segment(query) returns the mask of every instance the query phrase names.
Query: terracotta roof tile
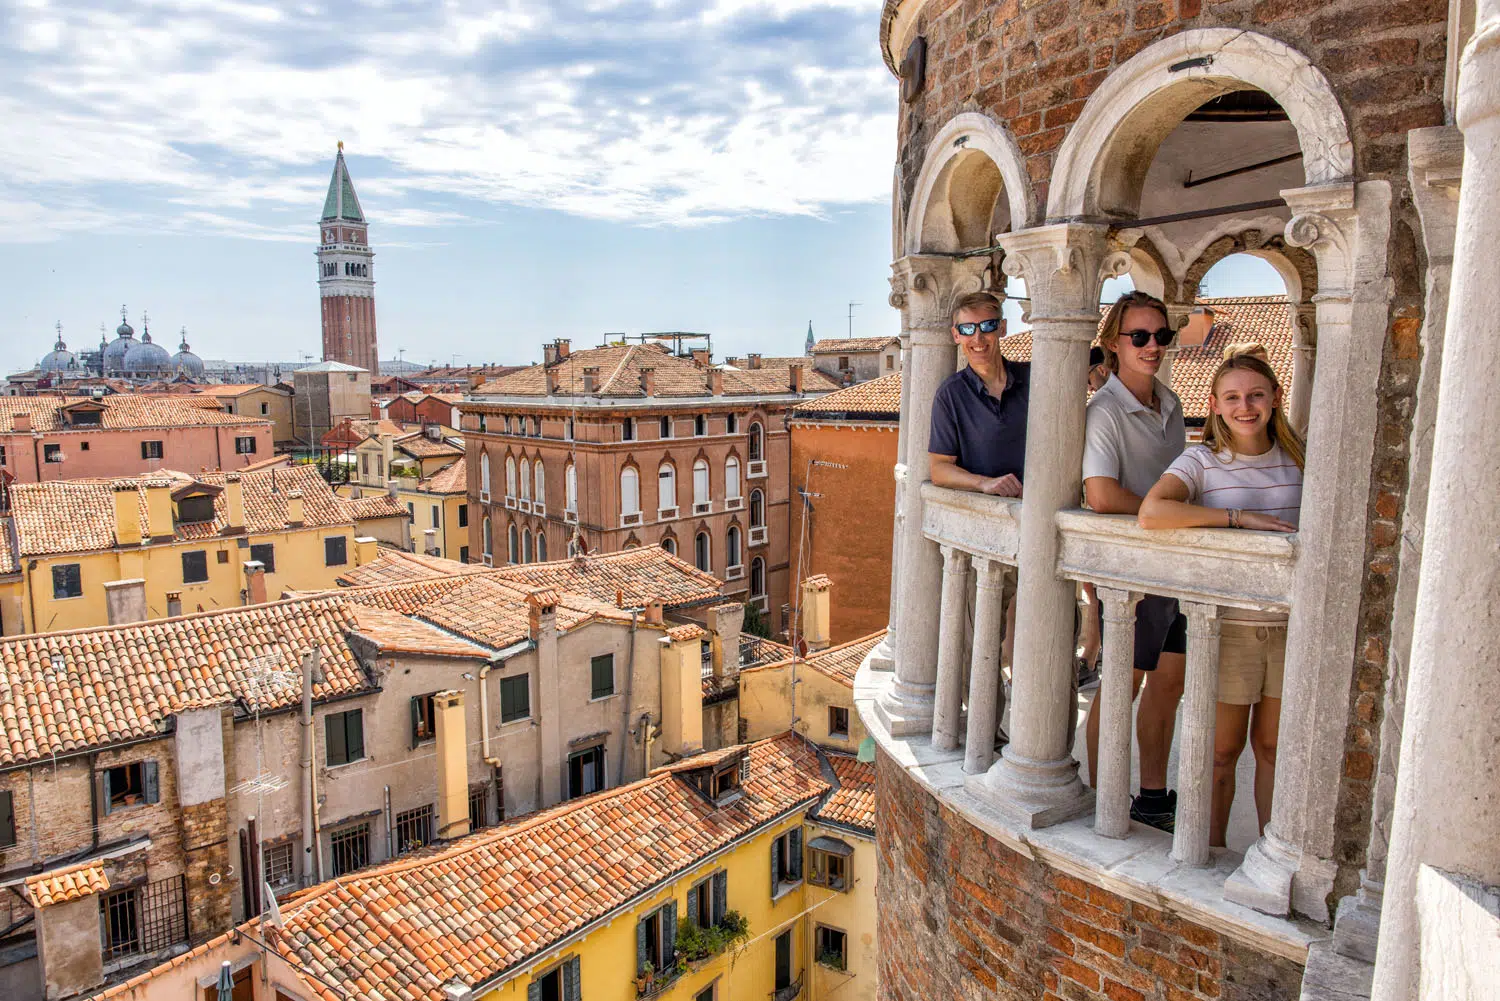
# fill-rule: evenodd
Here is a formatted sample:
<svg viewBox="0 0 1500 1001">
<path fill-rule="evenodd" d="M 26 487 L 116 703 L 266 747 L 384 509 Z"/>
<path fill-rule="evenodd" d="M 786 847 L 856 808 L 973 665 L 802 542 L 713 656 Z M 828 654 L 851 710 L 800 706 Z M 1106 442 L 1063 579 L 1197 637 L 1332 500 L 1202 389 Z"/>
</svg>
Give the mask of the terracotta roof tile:
<svg viewBox="0 0 1500 1001">
<path fill-rule="evenodd" d="M 20 567 L 11 535 L 11 527 L 9 521 L 0 521 L 0 574 L 11 574 L 19 572 Z"/>
<path fill-rule="evenodd" d="M 69 429 L 60 413 L 66 407 L 85 402 L 98 403 L 102 408 L 101 425 L 89 426 L 79 430 L 166 428 L 202 426 L 251 426 L 269 424 L 268 419 L 235 415 L 204 407 L 202 399 L 195 401 L 180 397 L 151 397 L 132 394 L 116 394 L 95 399 L 91 397 L 0 397 L 0 433 L 13 433 L 15 414 L 30 414 L 33 431 L 48 432 Z"/>
<path fill-rule="evenodd" d="M 868 653 L 885 635 L 885 629 L 844 644 L 834 646 L 810 655 L 802 661 L 803 665 L 852 688 L 857 669 Z M 750 671 L 784 666 L 792 661 L 787 657 L 780 660 L 752 666 L 743 670 Z"/>
<path fill-rule="evenodd" d="M 674 643 L 686 642 L 695 639 L 701 639 L 709 635 L 707 631 L 697 624 L 685 624 L 666 629 L 666 637 Z"/>
<path fill-rule="evenodd" d="M 901 396 L 901 373 L 898 372 L 843 389 L 825 396 L 801 402 L 791 408 L 791 414 L 796 418 L 830 415 L 841 417 L 853 417 L 871 416 L 899 419 Z"/>
<path fill-rule="evenodd" d="M 389 517 L 409 518 L 411 513 L 403 503 L 386 493 L 380 493 L 359 498 L 342 498 L 350 516 L 355 521 Z"/>
<path fill-rule="evenodd" d="M 374 561 L 348 571 L 336 578 L 338 585 L 351 587 L 409 583 L 471 573 L 492 572 L 490 568 L 477 564 L 466 564 L 456 561 L 420 553 L 381 549 Z"/>
<path fill-rule="evenodd" d="M 892 336 L 887 337 L 874 337 L 827 339 L 816 341 L 813 348 L 813 354 L 855 353 L 879 351 L 894 343 L 899 343 L 899 338 Z"/>
<path fill-rule="evenodd" d="M 610 554 L 598 554 L 544 563 L 509 565 L 494 571 L 503 579 L 537 585 L 553 586 L 567 593 L 587 595 L 602 603 L 614 605 L 617 592 L 623 592 L 623 607 L 644 607 L 651 599 L 660 599 L 668 609 L 721 600 L 719 579 L 673 556 L 657 546 L 645 546 Z"/>
<path fill-rule="evenodd" d="M 614 345 L 576 351 L 551 365 L 536 365 L 481 385 L 474 393 L 480 396 L 547 396 L 547 371 L 557 373 L 560 395 L 583 395 L 585 368 L 598 368 L 595 396 L 619 398 L 646 398 L 641 383 L 642 368 L 654 369 L 654 398 L 709 396 L 709 371 L 688 358 L 673 355 L 656 343 L 637 345 Z M 812 368 L 809 359 L 763 359 L 760 370 L 721 366 L 725 396 L 791 393 L 789 365 L 796 364 L 804 368 L 804 392 L 828 392 L 838 387 L 833 380 Z"/>
<path fill-rule="evenodd" d="M 816 818 L 859 829 L 873 836 L 875 824 L 875 767 L 873 763 L 860 762 L 852 755 L 824 753 L 838 780 L 838 786 L 811 814 Z"/>
<path fill-rule="evenodd" d="M 457 460 L 431 476 L 419 481 L 418 490 L 434 494 L 463 494 L 467 492 L 467 471 L 466 458 L 461 455 Z"/>
<path fill-rule="evenodd" d="M 356 632 L 372 641 L 384 652 L 430 656 L 487 659 L 492 651 L 422 622 L 415 618 L 374 606 L 352 603 Z"/>
<path fill-rule="evenodd" d="M 446 437 L 435 441 L 420 433 L 405 436 L 394 442 L 395 447 L 415 458 L 438 458 L 446 456 L 458 457 L 466 454 L 462 444 L 455 444 Z"/>
<path fill-rule="evenodd" d="M 78 899 L 106 891 L 110 886 L 102 860 L 94 860 L 31 876 L 24 881 L 27 896 L 35 907 L 41 908 Z"/>
<path fill-rule="evenodd" d="M 314 688 L 315 699 L 365 690 L 370 684 L 345 640 L 357 625 L 352 605 L 333 597 L 272 603 L 120 626 L 0 638 L 0 767 L 20 764 L 52 756 L 162 733 L 166 718 L 186 706 L 228 703 L 237 699 L 257 699 L 263 708 L 299 703 L 299 680 L 263 690 L 250 679 L 258 660 L 270 656 L 285 670 L 298 670 L 303 653 L 312 645 L 320 649 L 324 681 Z"/>
<path fill-rule="evenodd" d="M 147 487 L 153 484 L 166 484 L 174 491 L 195 482 L 214 488 L 224 487 L 227 475 L 237 476 L 242 487 L 246 533 L 256 534 L 286 530 L 287 494 L 296 489 L 303 493 L 304 526 L 319 528 L 353 524 L 347 500 L 336 496 L 314 467 L 306 465 L 288 468 L 236 473 L 207 472 L 194 475 L 168 470 L 113 480 L 79 480 L 16 484 L 11 487 L 12 508 L 21 556 L 92 551 L 115 547 L 114 484 L 136 485 L 141 525 L 147 525 Z M 204 539 L 222 535 L 228 524 L 227 500 L 222 489 L 215 496 L 213 522 L 174 524 L 174 537 L 179 540 Z"/>
</svg>

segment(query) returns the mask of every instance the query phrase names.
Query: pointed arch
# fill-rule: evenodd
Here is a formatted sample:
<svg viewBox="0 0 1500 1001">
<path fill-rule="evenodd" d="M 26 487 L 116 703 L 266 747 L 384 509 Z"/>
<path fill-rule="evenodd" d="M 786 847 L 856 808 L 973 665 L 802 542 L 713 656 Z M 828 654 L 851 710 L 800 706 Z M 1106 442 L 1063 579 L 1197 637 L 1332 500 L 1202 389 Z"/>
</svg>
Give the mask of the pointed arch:
<svg viewBox="0 0 1500 1001">
<path fill-rule="evenodd" d="M 935 250 L 975 249 L 989 245 L 997 231 L 1026 229 L 1039 222 L 1037 202 L 1026 164 L 1015 139 L 1005 128 L 981 112 L 964 112 L 951 119 L 929 143 L 913 191 L 904 229 L 903 255 Z M 955 215 L 972 217 L 974 223 L 983 227 L 982 240 L 976 247 L 959 248 L 961 226 L 954 226 Z M 981 186 L 988 195 L 981 219 L 954 197 L 959 192 L 966 198 Z M 988 186 L 971 184 L 964 174 L 976 174 L 987 169 L 996 171 L 997 189 L 990 193 Z M 981 238 L 978 234 L 963 242 L 972 243 Z"/>
</svg>

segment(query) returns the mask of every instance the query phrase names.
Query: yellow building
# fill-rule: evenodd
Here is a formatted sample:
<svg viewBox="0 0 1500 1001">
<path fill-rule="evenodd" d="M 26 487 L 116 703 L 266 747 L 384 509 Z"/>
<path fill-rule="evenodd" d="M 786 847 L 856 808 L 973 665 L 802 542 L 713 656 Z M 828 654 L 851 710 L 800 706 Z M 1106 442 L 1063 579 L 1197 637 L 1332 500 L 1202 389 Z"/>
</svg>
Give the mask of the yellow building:
<svg viewBox="0 0 1500 1001">
<path fill-rule="evenodd" d="M 2 604 L 5 634 L 82 628 L 255 603 L 279 596 L 285 589 L 310 590 L 334 587 L 337 575 L 374 555 L 374 544 L 356 545 L 357 524 L 347 501 L 336 496 L 312 466 L 251 472 L 189 474 L 165 470 L 133 478 L 17 484 L 12 489 L 13 541 L 19 590 Z M 6 585 L 0 565 L 0 595 Z"/>
<path fill-rule="evenodd" d="M 256 383 L 203 386 L 199 391 L 203 395 L 216 398 L 225 412 L 245 416 L 261 417 L 270 420 L 273 426 L 273 441 L 279 445 L 292 443 L 294 439 L 292 420 L 292 392 L 288 389 Z"/>
<path fill-rule="evenodd" d="M 431 424 L 419 431 L 402 435 L 384 433 L 370 436 L 354 448 L 354 480 L 343 492 L 355 499 L 388 492 L 410 516 L 400 538 L 379 537 L 384 541 L 410 551 L 465 562 L 470 562 L 466 470 L 462 441 L 451 429 Z"/>
<path fill-rule="evenodd" d="M 792 733 L 766 740 L 687 758 L 631 784 L 574 801 L 465 838 L 432 855 L 381 866 L 306 890 L 280 906 L 280 928 L 267 929 L 263 918 L 99 995 L 134 1001 L 219 998 L 211 984 L 223 963 L 251 1001 L 290 997 L 376 997 L 409 1001 L 612 1001 L 725 1001 L 874 998 L 873 767 L 845 757 L 833 758 Z"/>
</svg>

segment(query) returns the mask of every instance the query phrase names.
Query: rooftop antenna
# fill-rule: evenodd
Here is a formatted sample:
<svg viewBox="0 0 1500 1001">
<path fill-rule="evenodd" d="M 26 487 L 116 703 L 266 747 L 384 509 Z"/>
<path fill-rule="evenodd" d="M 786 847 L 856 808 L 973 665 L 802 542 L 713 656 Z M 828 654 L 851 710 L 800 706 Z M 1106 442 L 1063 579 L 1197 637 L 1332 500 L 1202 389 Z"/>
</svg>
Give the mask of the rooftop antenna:
<svg viewBox="0 0 1500 1001">
<path fill-rule="evenodd" d="M 855 308 L 863 303 L 855 302 L 850 302 L 848 305 L 848 321 L 849 337 L 852 338 L 852 322 Z"/>
<path fill-rule="evenodd" d="M 246 697 L 254 711 L 256 741 L 256 775 L 237 784 L 228 791 L 232 794 L 254 792 L 256 796 L 256 817 L 264 817 L 263 800 L 265 792 L 276 792 L 286 787 L 288 782 L 284 775 L 265 771 L 263 766 L 264 754 L 264 736 L 261 724 L 262 705 L 272 701 L 278 688 L 295 690 L 300 677 L 299 672 L 281 667 L 282 654 L 274 650 L 246 661 Z M 263 841 L 257 832 L 255 849 L 257 872 L 263 876 L 265 871 Z"/>
</svg>

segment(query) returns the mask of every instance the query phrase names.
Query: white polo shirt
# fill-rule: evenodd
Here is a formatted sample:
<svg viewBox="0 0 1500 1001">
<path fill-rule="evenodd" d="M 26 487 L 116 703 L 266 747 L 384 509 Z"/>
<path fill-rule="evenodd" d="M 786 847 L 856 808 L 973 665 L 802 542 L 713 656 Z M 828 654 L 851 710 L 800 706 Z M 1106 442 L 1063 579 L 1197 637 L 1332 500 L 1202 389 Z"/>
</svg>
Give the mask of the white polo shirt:
<svg viewBox="0 0 1500 1001">
<path fill-rule="evenodd" d="M 1082 478 L 1105 477 L 1117 480 L 1124 489 L 1143 498 L 1177 457 L 1183 453 L 1186 443 L 1185 423 L 1179 398 L 1161 381 L 1154 382 L 1159 409 L 1153 410 L 1141 403 L 1113 373 L 1107 382 L 1094 394 L 1087 407 L 1085 447 L 1082 470 Z"/>
</svg>

